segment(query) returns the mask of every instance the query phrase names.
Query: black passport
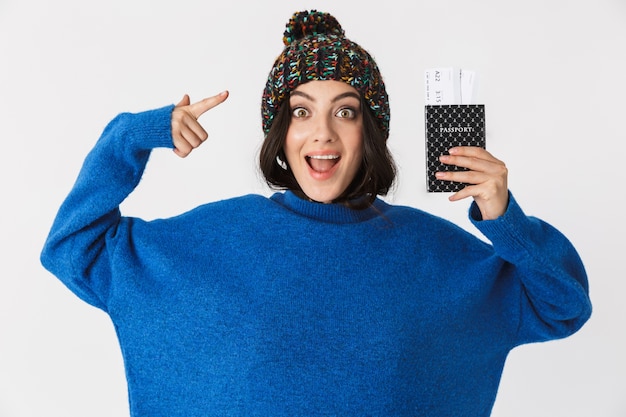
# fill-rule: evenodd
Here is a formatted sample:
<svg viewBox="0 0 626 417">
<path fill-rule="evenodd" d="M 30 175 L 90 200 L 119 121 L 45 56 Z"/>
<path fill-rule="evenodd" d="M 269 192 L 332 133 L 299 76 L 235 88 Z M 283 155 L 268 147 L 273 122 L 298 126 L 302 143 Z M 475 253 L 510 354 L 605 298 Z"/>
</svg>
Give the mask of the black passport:
<svg viewBox="0 0 626 417">
<path fill-rule="evenodd" d="M 427 192 L 455 192 L 464 188 L 467 184 L 458 182 L 446 181 L 435 179 L 435 173 L 439 171 L 464 171 L 468 169 L 456 166 L 442 164 L 438 158 L 444 154 L 448 154 L 448 149 L 457 146 L 476 146 L 485 148 L 486 144 L 485 133 L 485 110 L 484 105 L 429 105 L 425 106 L 426 163 L 427 177 Z"/>
</svg>

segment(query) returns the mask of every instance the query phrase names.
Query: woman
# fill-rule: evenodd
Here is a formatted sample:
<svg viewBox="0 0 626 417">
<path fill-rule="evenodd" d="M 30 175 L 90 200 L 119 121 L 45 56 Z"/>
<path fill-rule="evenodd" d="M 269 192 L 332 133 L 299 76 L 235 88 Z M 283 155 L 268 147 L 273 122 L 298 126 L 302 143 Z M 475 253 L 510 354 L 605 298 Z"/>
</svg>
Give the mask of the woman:
<svg viewBox="0 0 626 417">
<path fill-rule="evenodd" d="M 540 220 L 526 216 L 507 188 L 507 167 L 482 148 L 454 148 L 441 161 L 470 169 L 465 172 L 439 173 L 440 179 L 470 183 L 450 199 L 473 198 L 469 219 L 492 243 L 488 244 L 445 220 L 413 208 L 389 205 L 378 198 L 391 188 L 396 170 L 386 145 L 389 129 L 389 106 L 384 84 L 374 60 L 363 48 L 347 39 L 338 22 L 328 14 L 313 11 L 296 13 L 286 26 L 284 49 L 271 70 L 261 101 L 265 138 L 260 157 L 260 167 L 271 187 L 287 189 L 267 198 L 255 194 L 207 204 L 173 218 L 150 221 L 121 216 L 118 206 L 139 182 L 152 148 L 170 147 L 183 158 L 208 137 L 196 118 L 228 99 L 227 91 L 193 104 L 186 95 L 178 105 L 136 114 L 121 114 L 110 123 L 85 162 L 76 183 L 59 212 L 42 253 L 42 263 L 82 299 L 108 313 L 115 326 L 126 366 L 131 416 L 261 415 L 266 416 L 344 415 L 413 416 L 489 416 L 507 353 L 517 345 L 571 336 L 585 323 L 591 312 L 585 269 L 574 248 L 560 232 Z"/>
</svg>

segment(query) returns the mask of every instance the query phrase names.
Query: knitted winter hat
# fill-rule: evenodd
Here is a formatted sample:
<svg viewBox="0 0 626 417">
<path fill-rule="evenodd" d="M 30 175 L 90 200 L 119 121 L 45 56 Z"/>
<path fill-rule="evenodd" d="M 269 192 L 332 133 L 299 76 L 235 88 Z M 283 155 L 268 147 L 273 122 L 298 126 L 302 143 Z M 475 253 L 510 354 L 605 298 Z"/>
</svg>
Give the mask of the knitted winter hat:
<svg viewBox="0 0 626 417">
<path fill-rule="evenodd" d="M 354 87 L 366 101 L 373 112 L 386 139 L 389 133 L 390 109 L 383 79 L 374 60 L 367 51 L 345 37 L 344 31 L 336 19 L 330 14 L 312 10 L 295 13 L 287 23 L 283 39 L 285 48 L 276 60 L 270 72 L 262 98 L 262 119 L 264 134 L 268 134 L 275 116 L 290 92 L 299 85 L 312 80 L 331 80 L 342 81 Z"/>
</svg>

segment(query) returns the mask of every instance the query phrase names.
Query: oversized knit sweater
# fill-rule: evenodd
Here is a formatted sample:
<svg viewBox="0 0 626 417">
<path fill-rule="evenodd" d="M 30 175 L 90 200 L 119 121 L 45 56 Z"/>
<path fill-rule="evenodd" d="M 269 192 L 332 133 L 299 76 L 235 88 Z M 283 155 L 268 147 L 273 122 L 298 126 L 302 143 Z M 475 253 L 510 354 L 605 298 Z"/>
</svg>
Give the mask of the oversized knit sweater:
<svg viewBox="0 0 626 417">
<path fill-rule="evenodd" d="M 289 191 L 268 198 L 255 194 L 207 204 L 172 218 L 148 221 L 122 216 L 118 207 L 139 182 L 153 147 L 172 147 L 170 119 L 172 106 L 136 114 L 123 113 L 112 121 L 86 159 L 76 183 L 60 209 L 41 256 L 42 263 L 79 297 L 106 312 L 115 326 L 125 364 L 131 415 L 136 417 L 275 416 L 368 416 L 481 417 L 490 415 L 508 351 L 521 344 L 565 337 L 580 329 L 591 313 L 585 269 L 570 242 L 549 224 L 525 215 L 511 194 L 507 212 L 496 220 L 483 221 L 475 204 L 470 209 L 470 219 L 489 240 L 491 245 L 445 220 L 411 207 L 393 206 L 378 199 L 372 208 L 360 211 L 333 204 L 304 201 Z"/>
</svg>

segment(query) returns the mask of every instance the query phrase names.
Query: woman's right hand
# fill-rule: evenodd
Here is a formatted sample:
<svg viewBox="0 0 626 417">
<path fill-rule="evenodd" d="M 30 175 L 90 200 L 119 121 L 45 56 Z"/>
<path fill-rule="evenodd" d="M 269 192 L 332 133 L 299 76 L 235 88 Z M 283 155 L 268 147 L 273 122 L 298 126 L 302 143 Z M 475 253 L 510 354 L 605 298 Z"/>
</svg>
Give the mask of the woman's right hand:
<svg viewBox="0 0 626 417">
<path fill-rule="evenodd" d="M 229 94 L 227 90 L 216 95 L 191 104 L 187 93 L 175 107 L 172 113 L 171 122 L 174 151 L 179 157 L 183 158 L 189 155 L 191 151 L 199 146 L 208 138 L 208 134 L 198 121 L 198 118 L 207 111 L 215 107 L 225 101 Z"/>
</svg>

